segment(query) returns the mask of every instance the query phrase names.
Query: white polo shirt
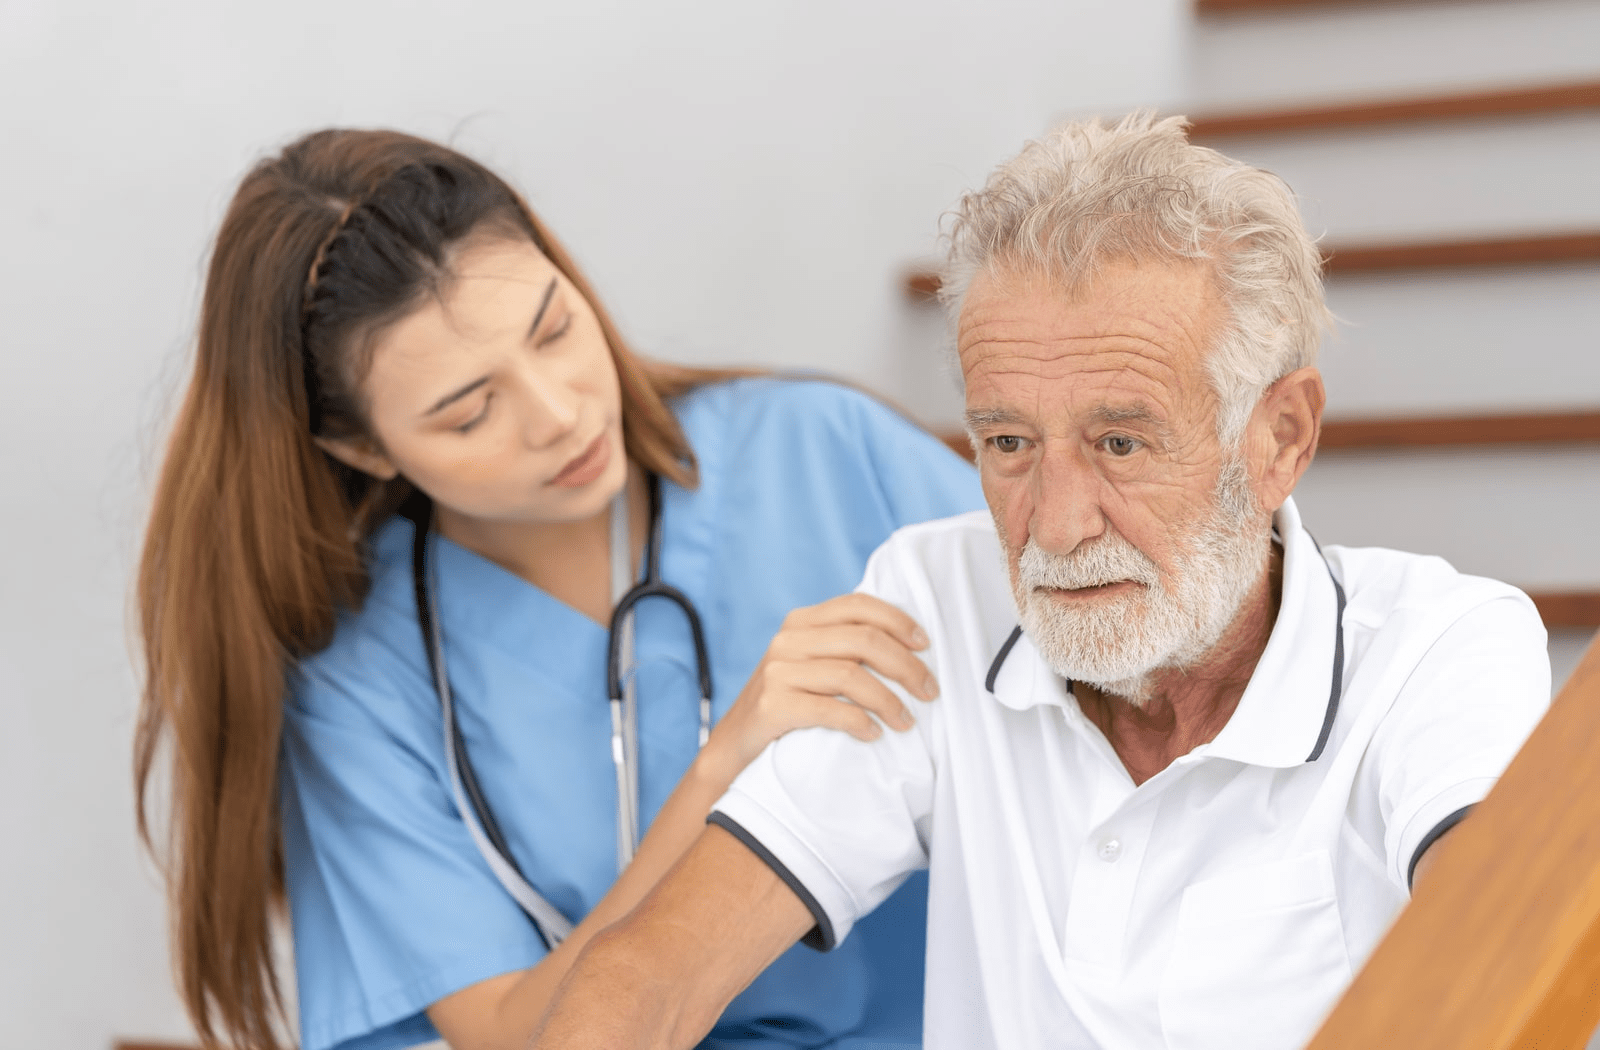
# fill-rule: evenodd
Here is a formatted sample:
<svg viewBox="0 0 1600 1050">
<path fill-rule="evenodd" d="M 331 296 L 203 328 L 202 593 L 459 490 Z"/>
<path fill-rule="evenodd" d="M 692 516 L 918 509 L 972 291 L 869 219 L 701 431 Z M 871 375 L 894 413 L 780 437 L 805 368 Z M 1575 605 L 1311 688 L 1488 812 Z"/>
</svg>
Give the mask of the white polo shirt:
<svg viewBox="0 0 1600 1050">
<path fill-rule="evenodd" d="M 1459 574 L 1441 559 L 1378 549 L 1317 548 L 1289 501 L 1275 518 L 1285 557 L 1282 605 L 1267 646 L 1233 717 L 1219 734 L 1137 788 L 1107 741 L 1021 632 L 990 516 L 981 512 L 900 530 L 872 557 L 861 589 L 901 606 L 926 629 L 942 697 L 931 704 L 906 699 L 919 725 L 864 744 L 842 733 L 812 729 L 783 736 L 743 773 L 709 818 L 742 838 L 794 888 L 818 919 L 809 941 L 831 947 L 916 868 L 930 868 L 925 1047 L 934 1048 L 1298 1048 L 1306 1042 L 1408 897 L 1409 871 L 1422 850 L 1486 794 L 1548 705 L 1550 683 L 1543 625 L 1525 594 L 1495 581 Z"/>
</svg>

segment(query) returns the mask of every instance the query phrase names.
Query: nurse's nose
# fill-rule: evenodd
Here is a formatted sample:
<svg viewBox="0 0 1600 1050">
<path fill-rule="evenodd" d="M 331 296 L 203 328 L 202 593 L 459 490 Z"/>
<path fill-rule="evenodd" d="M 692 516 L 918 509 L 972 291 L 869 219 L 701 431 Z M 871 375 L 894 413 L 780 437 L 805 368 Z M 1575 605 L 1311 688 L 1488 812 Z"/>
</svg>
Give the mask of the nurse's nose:
<svg viewBox="0 0 1600 1050">
<path fill-rule="evenodd" d="M 1029 535 L 1040 548 L 1052 554 L 1068 554 L 1080 544 L 1100 536 L 1105 530 L 1106 524 L 1101 505 L 1103 480 L 1077 442 L 1057 439 L 1046 444 L 1036 464 L 1033 481 L 1033 515 L 1029 525 Z"/>
<path fill-rule="evenodd" d="M 580 399 L 570 386 L 556 379 L 533 373 L 525 377 L 527 400 L 523 429 L 525 442 L 530 448 L 543 449 L 557 443 L 575 428 L 580 418 Z"/>
</svg>

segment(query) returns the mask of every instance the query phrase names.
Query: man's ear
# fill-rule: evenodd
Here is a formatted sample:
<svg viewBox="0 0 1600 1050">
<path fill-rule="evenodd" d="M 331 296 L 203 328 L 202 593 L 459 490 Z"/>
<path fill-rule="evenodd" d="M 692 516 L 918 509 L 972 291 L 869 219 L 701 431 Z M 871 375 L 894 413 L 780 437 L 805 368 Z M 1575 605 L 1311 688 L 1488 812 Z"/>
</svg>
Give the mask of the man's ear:
<svg viewBox="0 0 1600 1050">
<path fill-rule="evenodd" d="M 398 469 L 389 458 L 368 438 L 331 438 L 318 436 L 313 438 L 317 445 L 334 458 L 381 481 L 389 481 L 398 475 Z"/>
<path fill-rule="evenodd" d="M 1290 495 L 1314 457 L 1326 396 L 1320 372 L 1314 366 L 1294 370 L 1271 385 L 1255 408 L 1250 425 L 1259 455 L 1259 492 L 1264 506 L 1276 508 Z"/>
</svg>

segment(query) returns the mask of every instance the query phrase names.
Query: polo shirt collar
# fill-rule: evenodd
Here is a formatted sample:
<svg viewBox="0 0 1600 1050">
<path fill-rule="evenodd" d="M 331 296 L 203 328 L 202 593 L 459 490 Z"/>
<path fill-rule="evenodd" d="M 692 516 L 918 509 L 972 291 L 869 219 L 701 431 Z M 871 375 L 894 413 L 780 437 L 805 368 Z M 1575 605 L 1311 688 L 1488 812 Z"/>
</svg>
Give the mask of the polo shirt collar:
<svg viewBox="0 0 1600 1050">
<path fill-rule="evenodd" d="M 1339 704 L 1343 666 L 1342 619 L 1344 596 L 1315 542 L 1303 526 L 1292 498 L 1277 511 L 1274 522 L 1284 548 L 1283 592 L 1278 615 L 1266 647 L 1235 712 L 1215 739 L 1196 749 L 1195 754 L 1275 768 L 1287 768 L 1318 759 L 1326 744 Z M 1052 671 L 1019 627 L 1003 643 L 990 667 L 986 685 L 1001 705 L 1019 711 L 1046 704 L 1065 708 L 1071 695 L 1069 684 Z"/>
<path fill-rule="evenodd" d="M 1342 690 L 1343 650 L 1341 622 L 1345 598 L 1318 546 L 1302 524 L 1292 498 L 1279 509 L 1274 521 L 1284 549 L 1283 591 L 1278 615 L 1265 649 L 1232 716 L 1216 738 L 1196 749 L 1196 753 L 1260 766 L 1287 768 L 1320 758 L 1332 728 Z"/>
<path fill-rule="evenodd" d="M 989 669 L 985 685 L 989 692 L 1003 705 L 1014 710 L 1023 711 L 1036 706 L 1055 706 L 1065 708 L 1071 696 L 1071 685 L 1054 672 L 1018 625 L 1011 632 L 998 651 Z"/>
</svg>

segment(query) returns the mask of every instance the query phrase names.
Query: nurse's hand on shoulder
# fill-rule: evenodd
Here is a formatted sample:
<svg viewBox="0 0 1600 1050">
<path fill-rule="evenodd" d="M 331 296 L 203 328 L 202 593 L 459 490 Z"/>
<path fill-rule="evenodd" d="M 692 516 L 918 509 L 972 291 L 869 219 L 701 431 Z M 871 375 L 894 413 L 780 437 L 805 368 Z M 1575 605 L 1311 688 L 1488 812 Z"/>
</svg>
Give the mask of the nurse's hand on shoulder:
<svg viewBox="0 0 1600 1050">
<path fill-rule="evenodd" d="M 734 704 L 715 729 L 707 746 L 732 779 L 769 743 L 790 730 L 820 726 L 842 731 L 868 742 L 883 732 L 875 717 L 893 729 L 903 731 L 914 725 L 914 717 L 897 695 L 867 668 L 903 687 L 911 695 L 926 701 L 938 696 L 938 685 L 916 652 L 927 647 L 928 638 L 911 616 L 882 600 L 865 594 L 850 594 L 791 612 Z"/>
</svg>

